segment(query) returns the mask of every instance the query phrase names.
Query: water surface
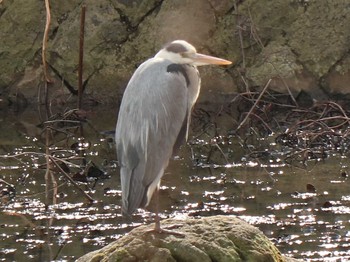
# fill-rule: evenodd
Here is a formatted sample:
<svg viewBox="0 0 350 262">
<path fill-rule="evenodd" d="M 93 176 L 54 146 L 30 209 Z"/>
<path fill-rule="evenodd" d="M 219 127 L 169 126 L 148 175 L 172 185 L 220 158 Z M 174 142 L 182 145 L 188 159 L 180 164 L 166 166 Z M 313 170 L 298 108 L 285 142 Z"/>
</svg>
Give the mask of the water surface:
<svg viewBox="0 0 350 262">
<path fill-rule="evenodd" d="M 238 134 L 233 132 L 234 120 L 231 114 L 214 114 L 220 111 L 220 106 L 213 105 L 209 111 L 206 106 L 196 108 L 189 141 L 170 164 L 163 179 L 160 193 L 162 217 L 210 216 L 220 214 L 235 215 L 256 226 L 266 234 L 284 254 L 313 261 L 345 261 L 350 259 L 350 197 L 348 171 L 349 161 L 346 153 L 333 152 L 325 157 L 315 158 L 304 161 L 287 161 L 285 156 L 289 149 L 276 143 L 277 133 L 255 134 L 250 129 Z M 57 130 L 51 138 L 50 153 L 54 158 L 67 158 L 66 172 L 75 179 L 81 188 L 95 200 L 92 204 L 62 173 L 57 167 L 52 170 L 58 187 L 55 193 L 52 184 L 46 189 L 45 176 L 45 133 L 41 124 L 40 113 L 36 110 L 29 110 L 19 113 L 8 111 L 0 115 L 0 179 L 0 261 L 71 261 L 90 251 L 96 250 L 117 239 L 138 225 L 153 222 L 153 212 L 139 210 L 129 222 L 120 216 L 120 190 L 119 175 L 112 133 L 116 120 L 116 109 L 99 107 L 87 112 L 88 122 L 83 123 L 81 129 L 65 125 L 56 125 Z M 86 166 L 85 170 L 89 177 L 79 176 L 82 171 L 81 166 Z M 153 210 L 152 203 L 149 210 Z"/>
</svg>

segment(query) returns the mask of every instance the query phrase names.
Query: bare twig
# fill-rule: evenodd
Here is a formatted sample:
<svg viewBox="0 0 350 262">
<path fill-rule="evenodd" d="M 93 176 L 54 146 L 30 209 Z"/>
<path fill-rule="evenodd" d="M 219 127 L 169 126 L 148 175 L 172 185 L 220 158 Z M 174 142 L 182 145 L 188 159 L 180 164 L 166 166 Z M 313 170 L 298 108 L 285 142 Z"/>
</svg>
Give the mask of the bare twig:
<svg viewBox="0 0 350 262">
<path fill-rule="evenodd" d="M 246 67 L 245 56 L 243 40 L 242 31 L 243 30 L 242 26 L 241 19 L 238 13 L 237 13 L 236 20 L 237 28 L 238 30 L 238 34 L 240 43 L 242 58 L 242 64 L 244 70 Z M 234 1 L 234 7 L 236 11 L 237 12 L 238 12 L 238 10 L 237 1 Z M 245 80 L 244 82 L 246 83 Z"/>
<path fill-rule="evenodd" d="M 45 83 L 44 95 L 45 101 L 45 105 L 48 105 L 48 84 L 52 82 L 49 78 L 47 70 L 46 53 L 46 49 L 48 38 L 49 30 L 51 19 L 50 9 L 49 0 L 45 0 L 46 14 L 46 20 L 45 29 L 43 37 L 42 48 L 42 60 L 44 79 Z M 41 95 L 39 90 L 38 97 L 38 101 L 40 105 L 41 103 Z"/>
<path fill-rule="evenodd" d="M 46 196 L 45 201 L 46 207 L 48 207 L 50 203 L 49 199 L 50 199 L 49 193 L 50 191 L 49 182 L 51 178 L 51 180 L 54 188 L 56 186 L 57 188 L 57 184 L 53 174 L 51 170 L 51 162 L 49 156 L 50 152 L 49 150 L 50 138 L 50 134 L 49 136 L 50 131 L 47 127 L 46 129 L 45 135 L 45 157 L 46 163 L 45 182 L 46 186 L 45 188 L 46 192 Z M 53 195 L 52 199 L 54 204 L 56 201 L 56 196 L 55 191 L 58 189 L 54 190 L 52 195 Z"/>
<path fill-rule="evenodd" d="M 53 163 L 70 182 L 85 196 L 91 203 L 92 201 L 93 203 L 94 199 L 82 189 L 79 186 L 72 178 L 68 175 L 56 161 L 50 156 L 50 158 Z"/>
<path fill-rule="evenodd" d="M 287 83 L 284 78 L 285 77 L 282 77 L 280 72 L 273 63 L 270 62 L 270 63 L 273 67 L 277 73 L 279 77 L 282 81 L 283 84 L 287 90 L 290 97 L 295 105 L 298 106 L 298 104 L 294 97 L 294 96 L 291 91 Z"/>
<path fill-rule="evenodd" d="M 2 183 L 12 188 L 13 188 L 15 187 L 11 184 L 2 179 L 0 179 L 0 183 Z"/>
<path fill-rule="evenodd" d="M 216 146 L 224 158 L 226 162 L 226 164 L 229 164 L 230 163 L 228 159 L 220 146 L 216 143 L 215 144 L 215 148 Z"/>
<path fill-rule="evenodd" d="M 250 7 L 249 9 L 248 7 L 249 19 L 251 23 L 251 34 L 255 41 L 255 42 L 259 44 L 262 49 L 264 49 L 264 46 L 261 40 L 261 39 L 258 34 L 258 31 L 254 23 L 252 15 L 250 11 Z"/>
<path fill-rule="evenodd" d="M 80 35 L 79 52 L 79 56 L 78 75 L 78 109 L 81 109 L 82 98 L 83 92 L 83 80 L 82 82 L 83 76 L 83 66 L 84 46 L 84 36 L 85 20 L 86 6 L 84 5 L 82 5 L 81 13 L 80 28 Z"/>
<path fill-rule="evenodd" d="M 237 128 L 236 131 L 237 131 L 243 126 L 250 116 L 251 113 L 255 108 L 259 102 L 261 98 L 267 89 L 272 79 L 269 79 L 269 80 L 261 92 L 259 96 L 252 107 L 251 107 L 250 111 L 249 111 L 244 119 Z"/>
<path fill-rule="evenodd" d="M 251 112 L 250 115 L 255 117 L 261 121 L 261 124 L 262 122 L 264 126 L 268 129 L 270 133 L 273 133 L 273 131 L 267 123 L 259 116 L 258 115 Z"/>
<path fill-rule="evenodd" d="M 337 108 L 342 114 L 344 117 L 348 118 L 348 117 L 345 111 L 344 110 L 339 104 L 332 101 L 329 101 L 328 104 L 329 104 L 333 107 Z"/>
<path fill-rule="evenodd" d="M 25 152 L 13 155 L 0 155 L 0 158 L 14 158 L 22 163 L 27 165 L 27 163 L 20 160 L 19 157 L 24 156 L 34 155 L 39 156 L 46 157 L 46 153 L 34 152 L 28 151 L 30 152 Z M 81 166 L 79 165 L 77 165 L 67 160 L 78 160 L 82 159 L 79 157 L 79 158 L 75 156 L 62 159 L 64 158 L 59 158 L 54 156 L 50 156 L 50 158 L 54 159 L 55 161 L 59 161 L 68 165 L 72 166 L 76 168 L 81 168 Z"/>
<path fill-rule="evenodd" d="M 45 80 L 46 82 L 50 83 L 51 81 L 48 76 L 47 70 L 46 55 L 46 49 L 48 37 L 49 30 L 51 19 L 50 9 L 49 0 L 45 0 L 46 14 L 46 20 L 45 29 L 43 37 L 42 50 L 42 59 L 43 69 Z"/>
</svg>

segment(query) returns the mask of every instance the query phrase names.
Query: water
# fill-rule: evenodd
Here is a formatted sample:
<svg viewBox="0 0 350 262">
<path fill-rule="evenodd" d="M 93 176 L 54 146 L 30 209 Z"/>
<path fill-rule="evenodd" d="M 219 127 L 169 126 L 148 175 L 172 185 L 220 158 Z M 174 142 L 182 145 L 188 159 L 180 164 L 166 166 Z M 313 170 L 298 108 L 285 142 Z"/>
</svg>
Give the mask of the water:
<svg viewBox="0 0 350 262">
<path fill-rule="evenodd" d="M 350 259 L 350 198 L 348 170 L 349 162 L 346 153 L 332 152 L 326 158 L 318 157 L 306 161 L 286 156 L 289 149 L 276 143 L 277 134 L 262 134 L 249 131 L 238 134 L 232 133 L 233 119 L 232 114 L 211 114 L 220 111 L 220 106 L 213 105 L 210 109 L 198 107 L 194 114 L 190 142 L 180 150 L 179 155 L 170 164 L 163 179 L 160 193 L 162 217 L 208 216 L 222 214 L 233 214 L 258 227 L 276 244 L 283 254 L 312 261 L 346 261 Z M 72 126 L 57 125 L 50 152 L 58 159 L 65 158 L 70 164 L 61 166 L 76 180 L 87 180 L 78 184 L 95 200 L 92 204 L 55 166 L 53 173 L 58 186 L 57 192 L 49 185 L 48 191 L 49 203 L 46 199 L 45 170 L 45 138 L 37 111 L 28 109 L 20 114 L 8 111 L 1 114 L 0 161 L 0 261 L 71 261 L 88 252 L 102 247 L 118 238 L 140 224 L 152 222 L 153 216 L 151 212 L 140 210 L 132 217 L 132 222 L 124 220 L 120 214 L 120 185 L 114 145 L 109 131 L 114 129 L 116 118 L 115 109 L 105 108 L 95 108 L 87 113 L 88 122 L 84 123 L 81 130 Z M 81 165 L 85 165 L 89 178 L 79 175 Z M 152 203 L 149 210 L 153 210 Z"/>
</svg>

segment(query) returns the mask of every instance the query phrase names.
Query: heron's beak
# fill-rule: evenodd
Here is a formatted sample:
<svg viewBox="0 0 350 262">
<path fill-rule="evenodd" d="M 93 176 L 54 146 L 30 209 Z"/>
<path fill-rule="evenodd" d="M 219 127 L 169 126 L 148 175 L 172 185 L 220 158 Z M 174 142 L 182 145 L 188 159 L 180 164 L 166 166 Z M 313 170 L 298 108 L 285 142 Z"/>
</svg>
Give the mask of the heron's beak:
<svg viewBox="0 0 350 262">
<path fill-rule="evenodd" d="M 215 65 L 228 65 L 232 64 L 232 62 L 227 60 L 211 56 L 198 53 L 196 53 L 191 57 L 193 60 L 195 65 L 199 65 L 197 66 L 204 65 L 212 64 Z"/>
</svg>

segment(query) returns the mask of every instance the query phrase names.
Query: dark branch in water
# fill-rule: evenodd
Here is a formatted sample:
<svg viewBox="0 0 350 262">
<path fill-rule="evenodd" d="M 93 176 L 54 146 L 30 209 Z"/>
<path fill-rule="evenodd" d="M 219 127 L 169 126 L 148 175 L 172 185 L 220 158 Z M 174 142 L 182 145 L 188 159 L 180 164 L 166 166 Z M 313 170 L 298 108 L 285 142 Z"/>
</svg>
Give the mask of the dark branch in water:
<svg viewBox="0 0 350 262">
<path fill-rule="evenodd" d="M 78 109 L 81 109 L 82 98 L 83 92 L 83 67 L 84 47 L 84 37 L 85 19 L 86 7 L 87 6 L 83 5 L 81 11 L 80 30 L 80 34 L 79 53 L 78 74 Z"/>
<path fill-rule="evenodd" d="M 79 186 L 63 169 L 57 162 L 54 158 L 50 157 L 50 159 L 52 162 L 61 172 L 77 189 L 91 202 L 93 202 L 94 201 L 92 197 L 88 194 L 80 187 Z"/>
</svg>

